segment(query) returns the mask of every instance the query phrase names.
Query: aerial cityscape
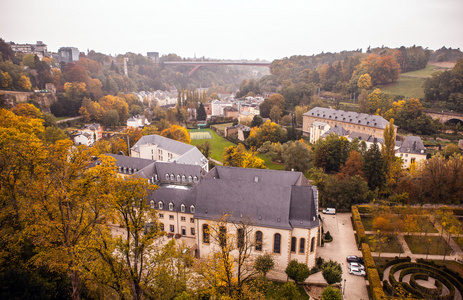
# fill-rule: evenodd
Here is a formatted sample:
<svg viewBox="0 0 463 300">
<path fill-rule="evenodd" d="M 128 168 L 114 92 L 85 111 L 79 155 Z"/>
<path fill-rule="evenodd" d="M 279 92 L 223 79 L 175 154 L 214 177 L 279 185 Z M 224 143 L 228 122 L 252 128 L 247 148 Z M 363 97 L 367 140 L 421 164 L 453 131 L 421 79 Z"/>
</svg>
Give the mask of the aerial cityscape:
<svg viewBox="0 0 463 300">
<path fill-rule="evenodd" d="M 108 1 L 69 3 L 53 0 L 46 3 L 27 0 L 20 3 L 2 1 L 0 13 L 0 299 L 12 299 L 459 299 L 463 298 L 463 39 L 463 2 L 455 0 L 373 3 L 365 1 L 295 1 L 284 4 L 274 1 L 233 2 L 191 1 Z"/>
</svg>

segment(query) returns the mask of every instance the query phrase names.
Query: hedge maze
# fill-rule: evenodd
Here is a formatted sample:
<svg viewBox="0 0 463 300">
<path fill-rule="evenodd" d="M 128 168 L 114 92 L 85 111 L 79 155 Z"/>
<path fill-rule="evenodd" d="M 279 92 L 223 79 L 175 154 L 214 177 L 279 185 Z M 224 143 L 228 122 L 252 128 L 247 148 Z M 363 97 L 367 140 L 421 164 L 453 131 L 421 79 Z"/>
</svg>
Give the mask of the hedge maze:
<svg viewBox="0 0 463 300">
<path fill-rule="evenodd" d="M 409 257 L 406 262 L 402 259 L 391 260 L 385 268 L 391 266 L 387 280 L 383 280 L 383 289 L 390 297 L 399 296 L 400 291 L 404 291 L 406 294 L 410 294 L 414 297 L 420 299 L 436 299 L 443 300 L 462 299 L 463 291 L 463 279 L 456 273 L 442 266 L 438 266 L 433 263 L 422 260 L 418 260 L 418 262 L 411 262 Z"/>
</svg>

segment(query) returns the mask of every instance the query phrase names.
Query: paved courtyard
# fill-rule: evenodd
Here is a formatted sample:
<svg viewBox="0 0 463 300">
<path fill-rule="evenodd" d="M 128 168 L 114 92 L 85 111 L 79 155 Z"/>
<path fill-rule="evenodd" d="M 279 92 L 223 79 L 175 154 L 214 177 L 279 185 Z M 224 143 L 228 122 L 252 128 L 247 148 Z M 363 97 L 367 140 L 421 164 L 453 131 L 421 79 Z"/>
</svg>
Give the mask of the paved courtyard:
<svg viewBox="0 0 463 300">
<path fill-rule="evenodd" d="M 351 221 L 351 213 L 339 213 L 335 215 L 327 215 L 321 214 L 321 216 L 324 221 L 324 228 L 325 234 L 328 230 L 333 238 L 332 242 L 324 244 L 324 247 L 317 247 L 317 257 L 322 257 L 325 261 L 334 260 L 341 263 L 343 272 L 342 286 L 344 290 L 344 299 L 349 300 L 368 300 L 368 294 L 366 284 L 367 282 L 364 277 L 351 275 L 348 272 L 348 268 L 346 258 L 349 255 L 353 255 L 362 256 L 361 252 L 357 247 L 354 235 L 354 232 Z M 324 279 L 320 272 L 309 277 L 307 282 L 316 282 Z"/>
</svg>

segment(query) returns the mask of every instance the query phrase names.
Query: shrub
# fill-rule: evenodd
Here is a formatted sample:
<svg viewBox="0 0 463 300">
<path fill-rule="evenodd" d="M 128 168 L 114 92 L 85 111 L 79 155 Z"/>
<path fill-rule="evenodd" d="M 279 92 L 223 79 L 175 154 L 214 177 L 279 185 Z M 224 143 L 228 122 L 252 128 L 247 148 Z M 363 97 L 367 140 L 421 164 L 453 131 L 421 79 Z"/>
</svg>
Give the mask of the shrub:
<svg viewBox="0 0 463 300">
<path fill-rule="evenodd" d="M 342 299 L 342 295 L 340 290 L 336 288 L 334 288 L 330 285 L 323 290 L 321 297 L 322 300 L 340 300 Z"/>
<path fill-rule="evenodd" d="M 254 269 L 265 277 L 268 272 L 273 269 L 275 264 L 273 259 L 271 255 L 267 254 L 262 254 L 264 255 L 260 255 L 255 259 L 254 264 Z"/>
<path fill-rule="evenodd" d="M 310 274 L 310 270 L 306 264 L 302 263 L 300 263 L 296 260 L 291 260 L 291 261 L 288 265 L 285 270 L 285 272 L 289 278 L 293 280 L 297 283 L 304 282 Z"/>
<path fill-rule="evenodd" d="M 329 284 L 333 284 L 339 282 L 341 282 L 342 278 L 342 271 L 341 266 L 338 262 L 330 260 L 329 262 L 325 262 L 323 265 L 322 269 L 322 274 L 324 278 L 328 283 Z"/>
<path fill-rule="evenodd" d="M 368 269 L 372 268 L 376 268 L 376 264 L 375 266 L 374 260 L 371 254 L 370 248 L 368 244 L 363 243 L 362 246 L 362 253 L 364 261 L 365 267 Z"/>
</svg>

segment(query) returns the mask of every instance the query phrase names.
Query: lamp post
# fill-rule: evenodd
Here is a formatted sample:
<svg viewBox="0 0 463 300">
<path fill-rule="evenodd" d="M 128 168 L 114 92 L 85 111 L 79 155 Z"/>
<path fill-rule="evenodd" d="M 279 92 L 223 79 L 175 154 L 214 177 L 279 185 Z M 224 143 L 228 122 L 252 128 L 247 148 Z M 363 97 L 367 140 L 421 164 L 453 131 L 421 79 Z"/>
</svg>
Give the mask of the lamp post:
<svg viewBox="0 0 463 300">
<path fill-rule="evenodd" d="M 344 279 L 344 284 L 343 293 L 343 297 L 344 299 L 346 285 L 346 279 Z"/>
</svg>

